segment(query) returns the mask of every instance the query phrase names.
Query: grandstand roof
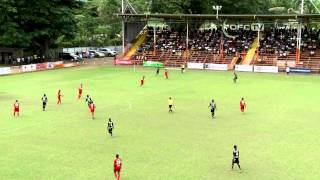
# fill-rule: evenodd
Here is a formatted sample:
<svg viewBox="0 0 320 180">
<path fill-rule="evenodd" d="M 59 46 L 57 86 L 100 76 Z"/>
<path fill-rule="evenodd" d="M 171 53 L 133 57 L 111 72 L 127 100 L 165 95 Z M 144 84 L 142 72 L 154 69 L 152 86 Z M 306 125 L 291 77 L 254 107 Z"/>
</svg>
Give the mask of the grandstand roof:
<svg viewBox="0 0 320 180">
<path fill-rule="evenodd" d="M 300 18 L 305 19 L 320 19 L 320 14 L 268 14 L 258 14 L 260 15 L 254 14 L 220 14 L 217 16 L 221 19 L 225 19 L 246 20 L 261 20 L 282 19 L 296 19 Z M 177 19 L 175 20 L 184 19 L 188 19 L 192 20 L 196 19 L 207 20 L 215 20 L 217 15 L 213 14 L 114 14 L 117 16 L 133 18 L 152 18 L 173 19 Z"/>
</svg>

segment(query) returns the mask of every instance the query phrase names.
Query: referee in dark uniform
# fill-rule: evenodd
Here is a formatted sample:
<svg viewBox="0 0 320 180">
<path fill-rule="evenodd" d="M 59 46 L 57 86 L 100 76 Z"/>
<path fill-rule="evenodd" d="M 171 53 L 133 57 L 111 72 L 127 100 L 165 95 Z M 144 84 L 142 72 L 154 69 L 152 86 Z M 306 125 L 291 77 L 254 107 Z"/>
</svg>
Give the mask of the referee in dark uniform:
<svg viewBox="0 0 320 180">
<path fill-rule="evenodd" d="M 239 150 L 237 149 L 237 145 L 234 145 L 233 155 L 232 164 L 232 170 L 234 166 L 234 164 L 237 164 L 240 170 L 241 170 L 239 159 Z"/>
<path fill-rule="evenodd" d="M 48 99 L 46 96 L 46 94 L 43 94 L 45 95 L 41 98 L 42 102 L 43 111 L 45 111 L 46 106 Z"/>
</svg>

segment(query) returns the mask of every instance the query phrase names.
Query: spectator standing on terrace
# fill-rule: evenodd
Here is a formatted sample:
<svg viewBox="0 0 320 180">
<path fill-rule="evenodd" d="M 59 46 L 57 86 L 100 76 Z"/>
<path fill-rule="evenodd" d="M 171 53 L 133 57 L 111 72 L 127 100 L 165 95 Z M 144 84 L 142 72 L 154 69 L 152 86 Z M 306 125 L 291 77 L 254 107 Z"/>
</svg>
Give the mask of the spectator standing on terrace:
<svg viewBox="0 0 320 180">
<path fill-rule="evenodd" d="M 28 56 L 27 59 L 27 64 L 30 64 L 31 62 L 31 56 Z"/>
<path fill-rule="evenodd" d="M 21 60 L 18 56 L 17 58 L 17 64 L 20 65 L 20 60 Z"/>
</svg>

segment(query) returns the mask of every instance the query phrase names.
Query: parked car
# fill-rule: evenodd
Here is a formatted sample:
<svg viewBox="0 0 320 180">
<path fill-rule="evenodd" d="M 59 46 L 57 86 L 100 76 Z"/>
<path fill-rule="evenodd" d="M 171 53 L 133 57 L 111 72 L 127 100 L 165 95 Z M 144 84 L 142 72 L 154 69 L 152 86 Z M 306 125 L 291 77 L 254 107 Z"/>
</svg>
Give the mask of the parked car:
<svg viewBox="0 0 320 180">
<path fill-rule="evenodd" d="M 60 52 L 59 55 L 59 59 L 74 61 L 81 61 L 82 59 L 82 58 L 74 53 L 64 52 Z"/>
<path fill-rule="evenodd" d="M 99 57 L 97 58 L 104 57 L 105 57 L 105 54 L 96 50 L 89 50 L 89 54 L 93 54 L 94 57 Z"/>
<path fill-rule="evenodd" d="M 108 48 L 102 48 L 98 50 L 100 51 L 98 52 L 101 52 L 105 54 L 107 56 L 111 57 L 112 56 L 116 56 L 117 55 L 117 51 L 112 50 Z"/>
</svg>

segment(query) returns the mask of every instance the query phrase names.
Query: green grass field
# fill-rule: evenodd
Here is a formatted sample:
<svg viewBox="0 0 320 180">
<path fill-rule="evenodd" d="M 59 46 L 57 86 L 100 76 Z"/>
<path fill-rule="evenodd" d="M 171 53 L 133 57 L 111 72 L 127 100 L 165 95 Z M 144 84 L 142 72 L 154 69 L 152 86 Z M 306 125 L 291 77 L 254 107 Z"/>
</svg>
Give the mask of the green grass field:
<svg viewBox="0 0 320 180">
<path fill-rule="evenodd" d="M 183 180 L 272 179 L 276 180 L 291 179 L 320 179 L 319 165 L 320 113 L 319 105 L 320 99 L 320 76 L 244 73 L 239 73 L 239 80 L 237 84 L 232 83 L 232 72 L 190 71 L 182 75 L 177 71 L 170 71 L 170 80 L 163 79 L 162 73 L 157 77 L 154 70 L 139 68 L 134 73 L 132 68 L 122 67 L 82 67 L 0 77 L 0 179 L 72 179 L 113 180 L 113 161 L 115 154 L 119 153 L 123 161 L 122 180 Z M 92 120 L 85 102 L 77 99 L 77 89 L 80 83 L 84 83 L 84 95 L 90 94 L 97 105 L 96 119 Z M 231 170 L 232 149 L 234 144 L 238 145 L 240 152 L 240 162 L 243 170 Z M 210 116 L 208 105 L 212 97 L 216 101 L 218 110 L 214 121 Z M 19 118 L 12 117 L 12 107 L 16 98 L 21 102 L 21 113 Z M 106 122 L 111 116 L 115 124 L 114 137 L 110 138 L 106 131 Z M 49 100 L 46 112 L 42 112 L 41 99 L 43 92 L 47 94 Z M 167 101 L 169 96 L 173 97 L 175 104 L 174 113 L 168 114 Z M 239 110 L 240 97 L 244 97 L 247 103 L 247 111 L 242 115 Z M 59 88 L 63 93 L 62 105 L 56 105 L 56 95 Z M 138 82 L 142 75 L 146 75 L 146 83 L 143 89 L 139 87 Z"/>
</svg>

